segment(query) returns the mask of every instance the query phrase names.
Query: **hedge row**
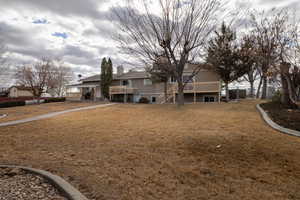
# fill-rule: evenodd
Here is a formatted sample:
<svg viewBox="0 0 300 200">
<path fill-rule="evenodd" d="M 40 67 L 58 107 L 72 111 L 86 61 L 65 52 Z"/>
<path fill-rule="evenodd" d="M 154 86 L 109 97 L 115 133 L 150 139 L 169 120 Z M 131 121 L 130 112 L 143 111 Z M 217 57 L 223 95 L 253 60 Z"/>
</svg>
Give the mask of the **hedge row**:
<svg viewBox="0 0 300 200">
<path fill-rule="evenodd" d="M 25 101 L 12 101 L 8 102 L 0 102 L 0 108 L 14 107 L 19 106 L 25 106 L 26 105 Z"/>
<path fill-rule="evenodd" d="M 0 102 L 0 108 L 14 107 L 19 106 L 24 106 L 26 105 L 26 101 L 24 100 L 22 101 L 14 101 Z M 62 102 L 63 102 L 67 99 L 65 98 L 43 98 L 45 104 L 46 103 Z"/>
<path fill-rule="evenodd" d="M 50 98 L 44 99 L 45 101 L 45 103 L 62 102 L 66 101 L 66 98 L 64 97 L 60 97 L 62 98 Z"/>
</svg>

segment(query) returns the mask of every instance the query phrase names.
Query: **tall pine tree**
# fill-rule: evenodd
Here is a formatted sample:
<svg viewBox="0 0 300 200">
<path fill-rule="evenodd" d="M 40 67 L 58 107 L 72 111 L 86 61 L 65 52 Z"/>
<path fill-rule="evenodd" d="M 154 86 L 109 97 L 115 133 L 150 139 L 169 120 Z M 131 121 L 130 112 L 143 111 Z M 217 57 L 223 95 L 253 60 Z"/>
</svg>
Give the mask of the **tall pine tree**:
<svg viewBox="0 0 300 200">
<path fill-rule="evenodd" d="M 100 83 L 102 96 L 107 99 L 109 99 L 109 88 L 112 82 L 113 78 L 113 68 L 111 59 L 109 58 L 107 62 L 106 58 L 104 58 L 102 59 L 101 68 L 101 81 Z"/>
<path fill-rule="evenodd" d="M 236 38 L 236 33 L 228 27 L 223 23 L 221 28 L 219 32 L 215 30 L 216 37 L 209 41 L 208 55 L 206 60 L 208 64 L 210 64 L 213 68 L 219 75 L 225 84 L 226 90 L 226 101 L 229 101 L 229 89 L 228 84 L 236 80 L 245 74 L 245 68 L 240 64 L 241 60 L 239 58 L 239 52 L 238 45 L 235 44 Z"/>
</svg>

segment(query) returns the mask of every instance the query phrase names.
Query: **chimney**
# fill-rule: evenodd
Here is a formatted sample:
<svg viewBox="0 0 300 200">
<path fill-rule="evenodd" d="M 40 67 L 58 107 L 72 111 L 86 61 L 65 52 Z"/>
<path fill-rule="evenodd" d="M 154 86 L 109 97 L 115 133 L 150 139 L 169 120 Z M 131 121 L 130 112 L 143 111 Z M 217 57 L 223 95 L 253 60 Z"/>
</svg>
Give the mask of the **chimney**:
<svg viewBox="0 0 300 200">
<path fill-rule="evenodd" d="M 122 65 L 120 66 L 118 66 L 117 69 L 117 76 L 121 76 L 124 72 L 124 69 Z"/>
</svg>

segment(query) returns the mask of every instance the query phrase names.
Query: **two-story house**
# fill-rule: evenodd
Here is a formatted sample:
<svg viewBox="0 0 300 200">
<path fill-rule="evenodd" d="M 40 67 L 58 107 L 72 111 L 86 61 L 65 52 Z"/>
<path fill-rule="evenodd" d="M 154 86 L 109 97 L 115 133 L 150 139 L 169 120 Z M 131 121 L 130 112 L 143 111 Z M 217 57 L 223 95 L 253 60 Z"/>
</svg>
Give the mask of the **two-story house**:
<svg viewBox="0 0 300 200">
<path fill-rule="evenodd" d="M 152 82 L 149 75 L 144 71 L 130 71 L 125 73 L 123 67 L 119 66 L 117 69 L 117 74 L 114 74 L 112 83 L 110 87 L 110 100 L 116 102 L 130 102 L 134 103 L 139 102 L 140 98 L 145 97 L 152 103 L 175 103 L 177 98 L 177 84 L 171 77 L 167 84 L 167 97 L 165 97 L 164 83 L 156 83 Z M 199 73 L 191 80 L 186 84 L 184 92 L 185 102 L 219 102 L 221 93 L 221 81 L 218 75 L 214 72 L 207 69 L 201 69 Z M 96 75 L 82 80 L 82 84 L 76 86 L 81 89 L 81 99 L 88 99 L 92 100 L 101 99 L 100 82 L 100 75 Z M 187 81 L 192 72 L 193 65 L 188 64 L 184 72 L 183 79 Z"/>
</svg>

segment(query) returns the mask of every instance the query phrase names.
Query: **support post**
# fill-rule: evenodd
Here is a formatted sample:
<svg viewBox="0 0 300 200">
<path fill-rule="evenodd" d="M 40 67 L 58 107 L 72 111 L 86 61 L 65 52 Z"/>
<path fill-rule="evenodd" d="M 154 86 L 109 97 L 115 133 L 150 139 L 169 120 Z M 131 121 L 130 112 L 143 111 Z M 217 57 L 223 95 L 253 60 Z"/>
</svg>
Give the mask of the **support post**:
<svg viewBox="0 0 300 200">
<path fill-rule="evenodd" d="M 173 103 L 176 104 L 176 94 L 173 90 Z"/>
<path fill-rule="evenodd" d="M 194 96 L 194 104 L 196 104 L 196 94 L 197 96 L 196 91 L 196 82 L 194 80 L 193 84 Z"/>
<path fill-rule="evenodd" d="M 218 102 L 221 103 L 221 95 L 222 89 L 221 80 L 219 83 L 219 98 Z"/>
</svg>

